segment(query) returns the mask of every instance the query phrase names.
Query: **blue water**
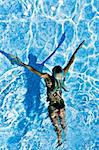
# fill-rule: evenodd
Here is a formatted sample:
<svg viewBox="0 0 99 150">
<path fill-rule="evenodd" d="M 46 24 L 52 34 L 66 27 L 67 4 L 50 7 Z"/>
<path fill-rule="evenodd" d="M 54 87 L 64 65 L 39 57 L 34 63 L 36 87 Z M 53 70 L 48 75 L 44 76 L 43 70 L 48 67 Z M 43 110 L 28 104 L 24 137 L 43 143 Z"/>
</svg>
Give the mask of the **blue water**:
<svg viewBox="0 0 99 150">
<path fill-rule="evenodd" d="M 40 71 L 51 73 L 52 68 L 56 65 L 61 65 L 64 67 L 68 62 L 73 52 L 82 41 L 85 40 L 83 47 L 77 52 L 75 61 L 66 75 L 66 85 L 69 92 L 67 93 L 63 92 L 63 96 L 65 101 L 66 109 L 67 134 L 66 139 L 67 139 L 59 149 L 62 150 L 99 150 L 98 127 L 98 120 L 99 76 L 99 26 L 99 1 L 97 0 L 58 0 L 0 0 L 0 49 L 6 53 L 9 53 L 19 57 L 24 63 L 31 65 Z M 44 80 L 29 71 L 25 68 L 17 65 L 12 65 L 8 58 L 2 53 L 0 53 L 0 150 L 55 150 L 57 139 L 56 134 L 49 118 L 47 109 L 48 105 L 46 101 L 46 89 Z M 61 45 L 50 59 L 43 64 L 41 64 L 53 51 L 57 46 L 64 31 L 65 31 L 65 39 Z"/>
</svg>

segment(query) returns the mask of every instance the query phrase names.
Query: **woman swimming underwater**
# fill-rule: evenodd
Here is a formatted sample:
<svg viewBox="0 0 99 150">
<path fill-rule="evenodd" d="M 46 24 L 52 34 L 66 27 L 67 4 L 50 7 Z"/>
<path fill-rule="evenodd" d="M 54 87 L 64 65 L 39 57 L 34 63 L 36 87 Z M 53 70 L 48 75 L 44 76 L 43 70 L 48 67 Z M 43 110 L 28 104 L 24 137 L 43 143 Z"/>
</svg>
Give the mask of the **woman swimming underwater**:
<svg viewBox="0 0 99 150">
<path fill-rule="evenodd" d="M 52 75 L 50 75 L 47 73 L 43 73 L 37 70 L 31 66 L 28 65 L 24 63 L 17 57 L 15 58 L 20 65 L 25 67 L 45 80 L 46 85 L 47 89 L 47 101 L 49 101 L 48 111 L 49 115 L 50 118 L 56 132 L 58 141 L 58 146 L 62 144 L 61 138 L 62 136 L 62 128 L 65 133 L 66 133 L 66 129 L 65 116 L 65 105 L 64 101 L 62 97 L 62 89 L 64 89 L 66 91 L 64 84 L 64 79 L 70 67 L 74 60 L 75 56 L 75 55 L 80 47 L 81 47 L 84 42 L 84 40 L 78 47 L 73 54 L 69 61 L 67 65 L 63 68 L 60 66 L 55 66 L 52 70 Z"/>
</svg>

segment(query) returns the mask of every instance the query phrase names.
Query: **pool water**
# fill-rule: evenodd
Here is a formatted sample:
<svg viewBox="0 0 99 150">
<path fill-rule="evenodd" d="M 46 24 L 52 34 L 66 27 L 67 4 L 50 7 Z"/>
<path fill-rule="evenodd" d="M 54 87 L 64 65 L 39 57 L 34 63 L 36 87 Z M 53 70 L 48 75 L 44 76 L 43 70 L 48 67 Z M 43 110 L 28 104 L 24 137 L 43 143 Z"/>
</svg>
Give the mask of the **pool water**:
<svg viewBox="0 0 99 150">
<path fill-rule="evenodd" d="M 68 92 L 63 91 L 63 95 L 66 107 L 66 113 L 67 133 L 66 137 L 62 134 L 63 144 L 57 149 L 64 150 L 99 150 L 98 131 L 98 120 L 99 76 L 99 4 L 98 0 L 22 0 L 0 0 L 0 51 L 1 49 L 0 58 L 0 150 L 55 150 L 57 143 L 57 137 L 49 117 L 48 114 L 48 102 L 46 102 L 46 89 L 44 80 L 27 70 L 27 69 L 16 64 L 12 65 L 6 54 L 9 53 L 19 57 L 23 62 L 32 66 L 38 70 L 44 72 L 51 74 L 52 68 L 56 65 L 66 66 L 73 52 L 82 41 L 85 40 L 83 45 L 76 54 L 75 60 L 66 75 L 65 82 Z M 57 47 L 64 32 L 65 32 L 65 37 L 60 46 L 52 56 L 52 57 L 43 64 L 42 63 L 54 50 Z M 5 55 L 1 52 L 5 52 Z M 66 141 L 63 139 L 66 138 Z"/>
</svg>

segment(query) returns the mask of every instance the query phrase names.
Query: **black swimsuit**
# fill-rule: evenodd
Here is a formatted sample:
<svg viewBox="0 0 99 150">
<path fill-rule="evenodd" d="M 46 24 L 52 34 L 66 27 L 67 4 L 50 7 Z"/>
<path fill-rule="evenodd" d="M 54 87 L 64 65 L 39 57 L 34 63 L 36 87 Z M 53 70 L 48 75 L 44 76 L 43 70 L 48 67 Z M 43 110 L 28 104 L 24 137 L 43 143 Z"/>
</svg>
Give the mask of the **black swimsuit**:
<svg viewBox="0 0 99 150">
<path fill-rule="evenodd" d="M 50 114 L 57 109 L 59 110 L 60 109 L 65 108 L 64 100 L 63 100 L 62 96 L 62 92 L 61 88 L 56 89 L 58 88 L 56 87 L 55 86 L 55 79 L 51 76 L 48 77 L 50 78 L 45 79 L 46 84 L 47 88 L 47 101 L 51 102 L 49 104 L 48 111 L 49 109 L 49 114 Z"/>
</svg>

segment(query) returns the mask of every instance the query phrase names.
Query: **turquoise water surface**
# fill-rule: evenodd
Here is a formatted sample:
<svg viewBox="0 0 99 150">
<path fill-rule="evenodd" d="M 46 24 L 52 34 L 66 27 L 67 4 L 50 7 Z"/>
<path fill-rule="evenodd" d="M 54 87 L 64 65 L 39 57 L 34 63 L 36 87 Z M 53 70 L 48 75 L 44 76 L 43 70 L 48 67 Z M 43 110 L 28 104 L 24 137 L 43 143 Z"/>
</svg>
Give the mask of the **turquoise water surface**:
<svg viewBox="0 0 99 150">
<path fill-rule="evenodd" d="M 68 62 L 72 54 L 79 44 L 84 40 L 86 40 L 82 47 L 77 53 L 74 62 L 66 75 L 66 85 L 69 92 L 63 92 L 63 95 L 66 107 L 66 112 L 67 132 L 66 141 L 57 149 L 62 150 L 99 150 L 98 129 L 98 121 L 99 77 L 99 5 L 99 0 L 0 0 L 0 50 L 6 53 L 9 53 L 19 57 L 24 63 L 31 65 L 40 71 L 51 73 L 52 68 L 56 65 L 60 65 L 64 67 Z M 13 65 L 3 53 L 0 53 L 0 150 L 56 150 L 57 138 L 48 114 L 48 102 L 46 102 L 46 89 L 44 81 L 36 75 L 30 72 L 25 68 L 17 65 Z M 53 51 L 57 46 L 64 31 L 65 31 L 65 39 L 52 57 L 42 65 L 42 63 Z"/>
</svg>

